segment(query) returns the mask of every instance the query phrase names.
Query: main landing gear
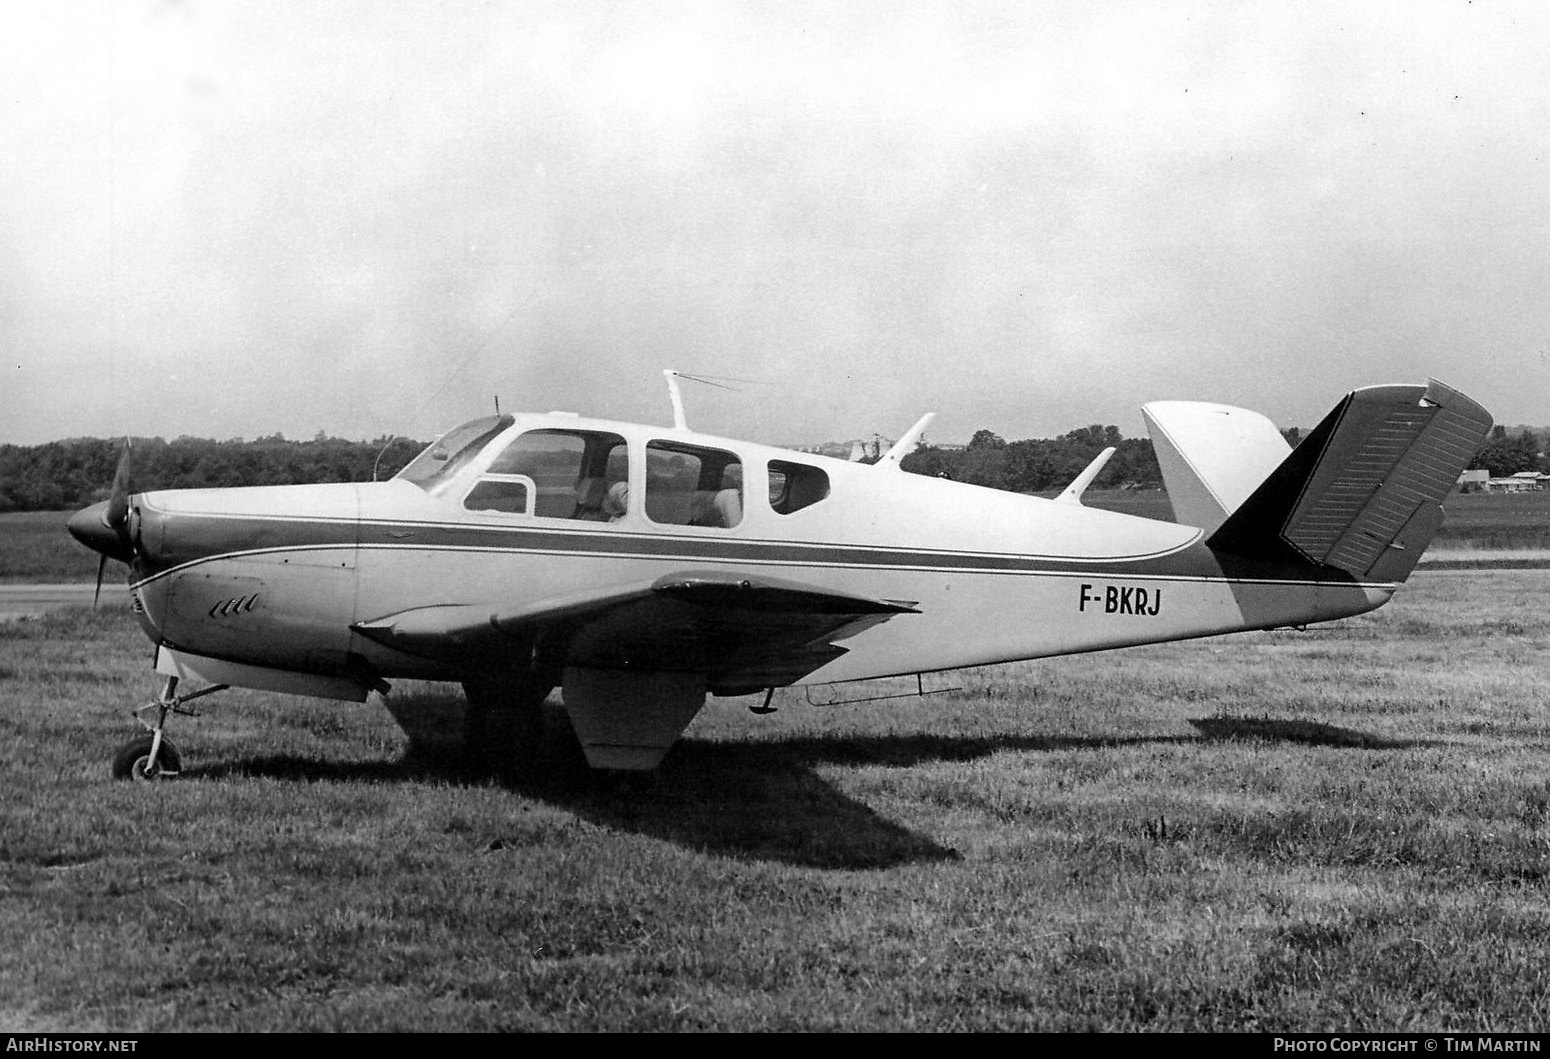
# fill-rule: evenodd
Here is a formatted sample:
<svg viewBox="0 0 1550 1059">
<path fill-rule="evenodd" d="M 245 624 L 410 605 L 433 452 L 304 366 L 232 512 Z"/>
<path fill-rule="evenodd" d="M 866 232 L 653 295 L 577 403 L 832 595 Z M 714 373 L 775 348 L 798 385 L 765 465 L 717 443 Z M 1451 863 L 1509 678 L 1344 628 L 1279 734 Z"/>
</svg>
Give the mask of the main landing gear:
<svg viewBox="0 0 1550 1059">
<path fill-rule="evenodd" d="M 178 682 L 177 676 L 167 676 L 157 700 L 133 711 L 136 721 L 147 729 L 147 733 L 130 740 L 115 753 L 112 764 L 112 774 L 115 779 L 130 779 L 147 782 L 180 775 L 181 763 L 177 748 L 165 737 L 164 730 L 169 715 L 198 716 L 198 711 L 189 708 L 186 704 L 203 696 L 226 689 L 229 685 L 216 685 L 182 696 L 175 695 Z M 154 716 L 154 720 L 147 720 L 148 715 Z"/>
<path fill-rule="evenodd" d="M 464 766 L 475 773 L 486 773 L 494 769 L 499 761 L 512 754 L 530 757 L 537 755 L 544 732 L 542 704 L 553 689 L 554 683 L 532 673 L 472 674 L 462 682 L 466 700 L 464 723 Z"/>
</svg>

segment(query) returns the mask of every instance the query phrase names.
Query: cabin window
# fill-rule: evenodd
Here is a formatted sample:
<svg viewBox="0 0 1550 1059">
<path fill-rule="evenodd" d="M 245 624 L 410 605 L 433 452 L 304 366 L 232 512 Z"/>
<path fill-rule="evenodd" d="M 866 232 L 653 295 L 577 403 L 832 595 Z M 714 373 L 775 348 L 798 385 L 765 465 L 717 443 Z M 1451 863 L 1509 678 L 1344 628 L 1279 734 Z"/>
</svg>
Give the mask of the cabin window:
<svg viewBox="0 0 1550 1059">
<path fill-rule="evenodd" d="M 529 515 L 533 514 L 532 506 L 536 495 L 536 490 L 531 479 L 517 475 L 487 475 L 482 477 L 464 500 L 464 507 L 470 510 Z"/>
<path fill-rule="evenodd" d="M 817 503 L 828 496 L 830 489 L 828 475 L 822 469 L 808 465 L 779 460 L 770 462 L 768 466 L 770 506 L 779 514 L 789 514 Z"/>
<path fill-rule="evenodd" d="M 647 445 L 645 512 L 651 521 L 665 524 L 728 528 L 737 526 L 742 521 L 742 464 L 735 454 L 722 450 L 658 440 Z"/>
<path fill-rule="evenodd" d="M 520 435 L 497 457 L 465 503 L 469 506 L 488 484 L 486 496 L 511 495 L 512 486 L 528 483 L 531 493 L 520 511 L 540 517 L 610 522 L 624 516 L 627 507 L 628 451 L 624 438 L 611 432 L 571 430 L 534 430 Z"/>
<path fill-rule="evenodd" d="M 431 493 L 438 493 L 493 440 L 514 422 L 511 415 L 493 415 L 474 420 L 459 426 L 436 440 L 398 473 L 395 478 L 407 480 Z"/>
</svg>

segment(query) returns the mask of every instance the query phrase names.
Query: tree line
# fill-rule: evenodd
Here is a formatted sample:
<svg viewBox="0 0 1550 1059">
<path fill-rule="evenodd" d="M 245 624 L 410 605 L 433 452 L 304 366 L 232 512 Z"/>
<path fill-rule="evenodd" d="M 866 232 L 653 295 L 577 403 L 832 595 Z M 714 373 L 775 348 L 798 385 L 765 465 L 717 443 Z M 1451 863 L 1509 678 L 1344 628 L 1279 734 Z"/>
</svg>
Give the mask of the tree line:
<svg viewBox="0 0 1550 1059">
<path fill-rule="evenodd" d="M 217 441 L 190 437 L 134 439 L 131 488 L 140 490 L 365 481 L 390 478 L 426 444 L 397 436 L 357 442 L 320 435 L 309 441 L 289 440 L 278 434 L 257 439 Z M 1094 488 L 1158 488 L 1163 484 L 1151 441 L 1124 437 L 1116 427 L 1093 424 L 1053 438 L 1007 441 L 990 430 L 978 430 L 964 448 L 920 444 L 901 464 L 906 471 L 1030 494 L 1068 485 L 1105 446 L 1117 450 L 1093 484 Z M 0 512 L 74 509 L 107 498 L 122 449 L 123 441 L 82 438 L 30 446 L 0 445 Z M 1550 471 L 1550 465 L 1535 434 L 1496 426 L 1470 466 L 1488 469 L 1493 478 L 1528 470 Z M 1303 433 L 1293 427 L 1282 433 L 1294 447 Z"/>
<path fill-rule="evenodd" d="M 1161 486 L 1161 475 L 1150 440 L 1125 438 L 1116 427 L 1094 424 L 1051 439 L 1027 439 L 1008 442 L 990 430 L 978 430 L 964 449 L 922 445 L 901 460 L 901 468 L 915 473 L 947 477 L 958 481 L 1018 492 L 1039 492 L 1067 485 L 1107 446 L 1117 450 L 1092 484 L 1093 488 L 1153 488 Z"/>
<path fill-rule="evenodd" d="M 425 443 L 385 437 L 365 442 L 320 436 L 310 441 L 295 441 L 276 435 L 252 440 L 233 440 L 137 438 L 132 441 L 132 490 L 142 490 L 367 481 L 392 477 Z M 1107 445 L 1118 449 L 1093 487 L 1156 487 L 1161 481 L 1150 441 L 1123 438 L 1115 427 L 1094 425 L 1051 439 L 1031 439 L 1007 442 L 989 430 L 978 431 L 966 448 L 922 445 L 902 460 L 904 470 L 1002 489 L 1033 492 L 1066 485 Z M 0 445 L 0 512 L 75 509 L 107 498 L 122 449 L 123 441 L 83 438 L 31 446 Z"/>
<path fill-rule="evenodd" d="M 1163 484 L 1151 441 L 1123 437 L 1116 427 L 1092 425 L 1052 439 L 1031 439 L 1008 442 L 989 430 L 979 430 L 964 449 L 922 445 L 900 462 L 905 470 L 1019 492 L 1041 492 L 1065 486 L 1080 473 L 1103 448 L 1113 446 L 1116 451 L 1092 485 L 1096 488 L 1158 488 Z M 1468 467 L 1486 469 L 1493 478 L 1534 470 L 1550 473 L 1550 458 L 1541 447 L 1541 439 L 1529 429 L 1511 431 L 1497 424 Z M 1305 432 L 1295 427 L 1281 431 L 1291 447 L 1296 447 Z"/>
<path fill-rule="evenodd" d="M 1550 472 L 1550 459 L 1542 452 L 1540 439 L 1529 429 L 1511 435 L 1503 425 L 1496 425 L 1471 464 L 1471 468 L 1486 468 L 1492 477 L 1505 477 L 1524 471 Z"/>
<path fill-rule="evenodd" d="M 392 436 L 364 442 L 321 436 L 309 441 L 289 440 L 278 434 L 253 440 L 216 441 L 185 436 L 169 441 L 159 438 L 132 439 L 131 488 L 135 490 L 295 484 L 362 481 L 391 477 L 426 444 Z M 75 509 L 107 498 L 122 451 L 124 441 L 85 438 L 28 446 L 0 445 L 0 512 Z"/>
</svg>

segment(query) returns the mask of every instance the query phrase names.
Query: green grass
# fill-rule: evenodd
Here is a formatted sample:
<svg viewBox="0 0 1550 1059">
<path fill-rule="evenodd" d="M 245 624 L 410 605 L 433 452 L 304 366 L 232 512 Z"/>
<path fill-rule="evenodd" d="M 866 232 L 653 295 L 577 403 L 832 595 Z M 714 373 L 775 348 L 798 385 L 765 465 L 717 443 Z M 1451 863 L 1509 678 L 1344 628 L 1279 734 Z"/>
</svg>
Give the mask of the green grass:
<svg viewBox="0 0 1550 1059">
<path fill-rule="evenodd" d="M 206 717 L 174 721 L 186 777 L 151 787 L 108 780 L 111 749 L 134 732 L 126 710 L 152 695 L 146 645 L 121 609 L 64 612 L 0 627 L 0 1030 L 1075 1030 L 1545 1030 L 1550 1021 L 1550 968 L 1542 957 L 1550 894 L 1550 701 L 1548 572 L 1420 573 L 1388 609 L 1303 633 L 1261 633 L 928 677 L 941 696 L 812 707 L 796 691 L 777 695 L 778 714 L 756 719 L 736 700 L 713 700 L 658 773 L 620 785 L 588 781 L 553 702 L 542 762 L 470 779 L 455 754 L 461 699 L 441 685 L 396 688 L 387 709 L 234 691 L 210 697 Z"/>
<path fill-rule="evenodd" d="M 1550 549 L 1550 491 L 1514 494 L 1473 493 L 1451 496 L 1445 502 L 1446 520 L 1437 540 L 1438 546 L 1455 546 L 1497 550 L 1502 549 Z"/>
<path fill-rule="evenodd" d="M 44 583 L 89 582 L 95 579 L 99 557 L 73 539 L 65 529 L 70 512 L 26 512 L 0 514 L 0 582 L 35 582 Z M 122 564 L 112 564 L 107 576 L 114 581 L 122 580 L 125 568 Z"/>
</svg>

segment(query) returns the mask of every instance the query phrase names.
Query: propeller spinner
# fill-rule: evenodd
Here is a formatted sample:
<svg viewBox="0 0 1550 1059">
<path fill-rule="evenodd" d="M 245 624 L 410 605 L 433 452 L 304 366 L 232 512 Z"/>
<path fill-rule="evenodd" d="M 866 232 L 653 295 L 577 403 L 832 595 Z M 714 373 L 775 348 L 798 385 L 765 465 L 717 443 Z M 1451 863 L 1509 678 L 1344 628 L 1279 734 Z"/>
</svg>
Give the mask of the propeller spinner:
<svg viewBox="0 0 1550 1059">
<path fill-rule="evenodd" d="M 137 553 L 129 528 L 129 484 L 131 464 L 131 446 L 127 437 L 116 469 L 109 499 L 78 511 L 67 523 L 67 529 L 78 541 L 101 554 L 93 604 L 99 598 L 107 560 L 113 559 L 126 563 L 131 563 Z"/>
</svg>

